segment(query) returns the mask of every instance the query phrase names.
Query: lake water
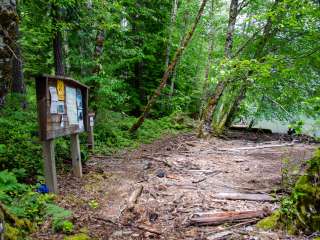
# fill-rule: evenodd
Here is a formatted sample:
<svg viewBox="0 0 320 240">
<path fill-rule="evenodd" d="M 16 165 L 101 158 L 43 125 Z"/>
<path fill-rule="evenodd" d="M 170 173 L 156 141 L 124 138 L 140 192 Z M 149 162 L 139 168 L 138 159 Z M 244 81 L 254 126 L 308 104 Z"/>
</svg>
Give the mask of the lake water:
<svg viewBox="0 0 320 240">
<path fill-rule="evenodd" d="M 256 125 L 255 123 L 254 127 L 270 129 L 272 132 L 277 133 L 287 133 L 288 129 L 288 127 L 290 124 L 289 122 L 274 120 L 260 120 Z M 317 126 L 315 119 L 312 119 L 304 117 L 299 118 L 304 121 L 304 123 L 302 131 L 303 133 L 304 134 L 315 137 L 320 137 L 320 129 L 319 122 Z"/>
</svg>

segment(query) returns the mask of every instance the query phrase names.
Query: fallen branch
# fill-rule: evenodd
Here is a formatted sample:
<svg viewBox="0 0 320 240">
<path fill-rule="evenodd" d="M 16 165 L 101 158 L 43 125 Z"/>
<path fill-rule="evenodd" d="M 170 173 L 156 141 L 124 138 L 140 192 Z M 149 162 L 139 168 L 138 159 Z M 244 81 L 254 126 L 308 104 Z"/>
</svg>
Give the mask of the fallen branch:
<svg viewBox="0 0 320 240">
<path fill-rule="evenodd" d="M 207 225 L 218 225 L 226 223 L 238 222 L 244 220 L 256 218 L 260 219 L 270 215 L 271 212 L 267 209 L 262 209 L 264 210 L 250 211 L 243 211 L 239 212 L 235 211 L 226 212 L 214 213 L 201 213 L 200 215 L 196 214 L 190 219 L 190 225 L 204 226 Z"/>
<path fill-rule="evenodd" d="M 219 199 L 238 200 L 258 201 L 269 201 L 271 202 L 276 200 L 268 194 L 260 194 L 242 193 L 218 193 L 211 196 L 214 198 Z"/>
<path fill-rule="evenodd" d="M 134 227 L 138 229 L 146 231 L 152 233 L 159 235 L 163 234 L 161 233 L 163 232 L 157 229 L 153 228 L 152 228 L 148 226 L 144 225 L 132 225 L 132 227 Z"/>
<path fill-rule="evenodd" d="M 119 225 L 110 219 L 108 219 L 100 217 L 94 217 L 96 216 L 92 217 L 97 220 L 103 221 L 103 222 L 112 224 L 113 225 L 117 226 Z"/>
<path fill-rule="evenodd" d="M 223 230 L 216 231 L 213 233 L 208 235 L 207 238 L 209 240 L 214 240 L 225 239 L 225 237 L 233 233 L 233 232 L 229 230 L 233 229 L 238 228 L 240 227 L 249 225 L 254 224 L 260 220 L 258 219 L 253 219 L 248 221 L 239 223 L 222 229 Z"/>
<path fill-rule="evenodd" d="M 261 149 L 268 148 L 272 148 L 283 147 L 292 146 L 295 144 L 291 143 L 286 143 L 288 144 L 284 144 L 266 145 L 251 147 L 245 147 L 237 148 L 225 149 L 227 148 L 218 149 L 218 151 L 235 151 L 250 150 Z"/>
<path fill-rule="evenodd" d="M 204 178 L 197 180 L 193 180 L 192 183 L 196 184 L 204 181 L 208 178 L 205 177 Z"/>
<path fill-rule="evenodd" d="M 128 200 L 128 202 L 127 206 L 128 210 L 132 210 L 134 208 L 135 204 L 136 203 L 138 198 L 141 194 L 143 189 L 143 187 L 141 184 L 137 189 L 133 191 Z"/>
</svg>

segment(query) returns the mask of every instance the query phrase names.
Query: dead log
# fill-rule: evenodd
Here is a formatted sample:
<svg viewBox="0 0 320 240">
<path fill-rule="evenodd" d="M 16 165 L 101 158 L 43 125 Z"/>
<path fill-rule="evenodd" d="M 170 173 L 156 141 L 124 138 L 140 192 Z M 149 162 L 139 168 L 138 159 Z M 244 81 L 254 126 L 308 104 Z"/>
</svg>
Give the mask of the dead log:
<svg viewBox="0 0 320 240">
<path fill-rule="evenodd" d="M 128 210 L 132 210 L 134 208 L 135 204 L 136 203 L 138 198 L 141 194 L 143 189 L 143 187 L 141 184 L 137 189 L 133 191 L 128 200 L 128 202 L 127 206 Z"/>
<path fill-rule="evenodd" d="M 262 209 L 264 210 L 250 211 L 232 211 L 228 212 L 212 213 L 206 213 L 196 214 L 190 218 L 190 225 L 204 226 L 207 225 L 218 225 L 222 224 L 227 223 L 237 222 L 249 219 L 257 218 L 260 219 L 270 215 L 271 212 L 267 209 Z"/>
<path fill-rule="evenodd" d="M 192 183 L 196 184 L 204 181 L 208 178 L 205 177 L 197 180 L 193 180 Z"/>
<path fill-rule="evenodd" d="M 267 194 L 260 194 L 242 193 L 219 193 L 212 195 L 212 197 L 218 199 L 236 200 L 240 200 L 257 201 L 267 201 L 271 202 L 276 200 L 271 196 Z"/>
<path fill-rule="evenodd" d="M 218 151 L 237 151 L 248 150 L 252 150 L 268 148 L 271 148 L 286 147 L 295 145 L 292 143 L 287 143 L 285 144 L 277 144 L 271 145 L 271 144 L 256 146 L 252 147 L 248 147 L 232 148 L 228 149 L 226 148 L 218 149 Z"/>
</svg>

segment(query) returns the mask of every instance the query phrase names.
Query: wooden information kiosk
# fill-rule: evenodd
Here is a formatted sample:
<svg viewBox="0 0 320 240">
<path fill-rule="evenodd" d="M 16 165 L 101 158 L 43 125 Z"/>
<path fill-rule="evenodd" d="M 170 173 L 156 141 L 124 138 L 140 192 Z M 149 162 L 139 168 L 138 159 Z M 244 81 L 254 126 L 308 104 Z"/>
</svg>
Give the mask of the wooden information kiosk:
<svg viewBox="0 0 320 240">
<path fill-rule="evenodd" d="M 88 114 L 88 96 L 89 88 L 85 85 L 77 81 L 67 77 L 43 75 L 36 77 L 36 90 L 40 132 L 40 138 L 43 142 L 43 152 L 46 184 L 50 192 L 58 193 L 57 182 L 55 161 L 54 138 L 70 135 L 71 137 L 71 152 L 72 158 L 73 174 L 78 177 L 82 177 L 82 170 L 80 149 L 79 134 L 90 129 L 90 126 Z"/>
</svg>

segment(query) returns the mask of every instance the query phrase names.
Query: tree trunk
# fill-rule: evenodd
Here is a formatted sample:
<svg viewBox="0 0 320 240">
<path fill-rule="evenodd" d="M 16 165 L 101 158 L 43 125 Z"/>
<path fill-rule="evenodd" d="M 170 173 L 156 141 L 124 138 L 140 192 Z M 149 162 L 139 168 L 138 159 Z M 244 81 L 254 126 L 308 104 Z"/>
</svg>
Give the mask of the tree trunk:
<svg viewBox="0 0 320 240">
<path fill-rule="evenodd" d="M 65 69 L 65 73 L 67 76 L 70 72 L 70 69 L 71 67 L 69 58 L 68 58 L 70 50 L 69 51 L 68 35 L 66 31 L 65 31 L 62 33 L 63 37 L 63 55 L 67 57 L 64 58 L 65 62 L 64 60 Z"/>
<path fill-rule="evenodd" d="M 225 106 L 226 110 L 222 112 L 221 116 L 214 125 L 214 131 L 215 135 L 220 135 L 224 130 L 226 126 L 230 126 L 232 123 L 240 107 L 241 103 L 245 98 L 246 93 L 247 89 L 247 84 L 248 84 L 246 80 L 252 73 L 248 72 L 245 79 L 243 79 L 239 90 L 237 93 L 237 95 L 232 97 L 232 101 L 226 102 Z M 266 54 L 264 50 L 268 42 L 276 32 L 272 28 L 272 21 L 271 17 L 269 17 L 266 24 L 263 29 L 262 37 L 260 39 L 257 44 L 257 49 L 254 53 L 254 59 L 260 60 Z M 275 1 L 272 7 L 273 11 L 277 6 L 281 0 L 275 0 Z M 233 90 L 229 91 L 225 89 L 223 94 L 226 94 L 234 92 Z"/>
<path fill-rule="evenodd" d="M 18 23 L 18 16 L 16 10 L 16 0 L 0 0 L 0 18 L 1 22 L 0 29 L 0 108 L 5 104 L 5 98 L 8 93 L 12 83 L 13 70 L 12 65 L 12 60 L 14 56 L 16 58 L 14 51 L 16 42 L 16 30 Z"/>
<path fill-rule="evenodd" d="M 168 67 L 169 65 L 171 49 L 172 34 L 174 25 L 176 21 L 177 12 L 178 8 L 178 0 L 173 0 L 172 12 L 170 25 L 169 30 L 169 34 L 167 47 L 166 52 L 166 59 L 165 66 Z"/>
<path fill-rule="evenodd" d="M 60 30 L 56 30 L 55 34 L 54 32 L 53 45 L 54 56 L 55 74 L 57 75 L 64 76 L 65 74 L 65 70 L 63 62 L 63 58 L 62 39 L 62 35 Z"/>
<path fill-rule="evenodd" d="M 209 135 L 212 131 L 212 127 L 211 126 L 213 113 L 218 102 L 220 98 L 221 97 L 225 87 L 225 82 L 224 82 L 220 80 L 217 84 L 213 95 L 209 99 L 206 108 L 203 113 L 202 120 L 201 119 L 198 135 L 198 137 L 205 137 Z M 239 5 L 238 0 L 232 0 L 230 5 L 229 12 L 229 17 L 228 28 L 226 36 L 225 47 L 224 53 L 226 58 L 231 58 L 232 54 L 233 40 L 233 36 L 234 34 L 236 21 L 238 13 L 238 7 Z"/>
<path fill-rule="evenodd" d="M 205 70 L 203 87 L 202 94 L 202 96 L 200 106 L 201 107 L 199 115 L 201 120 L 202 118 L 204 104 L 207 102 L 209 95 L 208 97 L 209 76 L 212 64 L 212 57 L 214 45 L 214 34 L 213 23 L 211 22 L 209 37 L 210 39 L 208 50 L 208 55 L 207 62 Z M 210 16 L 211 20 L 213 18 L 214 6 L 214 2 L 213 0 L 211 6 Z"/>
<path fill-rule="evenodd" d="M 63 41 L 62 34 L 60 29 L 58 29 L 58 23 L 61 19 L 60 14 L 60 9 L 56 5 L 52 4 L 51 13 L 51 15 L 53 23 L 53 30 L 54 28 L 52 45 L 53 47 L 54 62 L 55 74 L 57 75 L 64 76 L 65 74 L 65 69 L 63 61 L 63 56 L 64 58 L 63 51 Z"/>
<path fill-rule="evenodd" d="M 12 62 L 13 71 L 12 72 L 13 76 L 12 83 L 12 91 L 13 93 L 24 94 L 26 93 L 25 82 L 24 84 L 23 68 L 23 64 L 22 60 L 21 51 L 20 47 L 18 43 L 16 43 L 16 48 L 15 46 L 14 50 L 16 57 L 13 57 Z M 16 30 L 16 34 L 18 38 L 19 35 L 19 30 L 17 25 Z"/>
<path fill-rule="evenodd" d="M 238 15 L 238 9 L 239 5 L 238 0 L 232 0 L 230 5 L 229 14 L 229 20 L 227 33 L 225 45 L 225 55 L 227 58 L 231 58 L 232 54 L 233 42 L 233 37 L 235 29 L 236 20 Z"/>
<path fill-rule="evenodd" d="M 161 93 L 161 92 L 165 86 L 170 74 L 171 74 L 173 70 L 174 70 L 178 60 L 188 45 L 202 16 L 205 7 L 208 0 L 203 0 L 197 15 L 195 21 L 192 26 L 191 29 L 184 38 L 180 46 L 177 50 L 175 54 L 172 62 L 167 68 L 163 76 L 159 86 L 155 91 L 153 95 L 149 100 L 143 112 L 136 123 L 131 127 L 129 131 L 132 133 L 136 131 L 143 123 L 151 108 L 155 102 L 157 98 Z"/>
<path fill-rule="evenodd" d="M 92 70 L 92 74 L 96 76 L 100 74 L 102 70 L 102 66 L 100 62 L 100 59 L 103 53 L 104 47 L 105 35 L 105 31 L 103 30 L 98 30 L 96 37 L 95 44 L 95 46 L 93 55 L 93 59 L 95 62 L 95 64 Z M 90 102 L 97 102 L 98 98 L 98 92 L 100 88 L 100 83 L 97 81 L 92 81 L 90 85 Z M 96 105 L 93 105 L 93 109 L 92 110 L 97 113 L 97 109 Z"/>
<path fill-rule="evenodd" d="M 211 126 L 213 113 L 222 94 L 224 90 L 225 86 L 225 82 L 221 81 L 219 81 L 215 89 L 215 91 L 212 97 L 209 98 L 207 106 L 204 111 L 203 113 L 202 120 L 200 124 L 198 135 L 198 137 L 202 137 L 200 138 L 206 137 L 212 132 L 212 128 Z"/>
<path fill-rule="evenodd" d="M 166 57 L 166 68 L 169 66 L 171 49 L 172 39 L 172 34 L 175 22 L 176 22 L 177 13 L 178 9 L 178 5 L 179 1 L 177 0 L 173 0 L 173 6 L 171 20 L 171 24 L 169 32 L 169 36 L 167 48 Z M 174 73 L 172 77 L 171 76 L 170 92 L 169 94 L 171 98 L 173 95 L 174 90 L 174 86 L 175 74 Z"/>
<path fill-rule="evenodd" d="M 93 74 L 97 75 L 101 72 L 102 68 L 101 64 L 100 64 L 99 60 L 103 53 L 105 37 L 105 33 L 103 30 L 99 30 L 97 33 L 96 38 L 95 48 L 94 51 L 94 55 L 93 57 L 96 62 L 96 64 L 92 72 Z"/>
</svg>

